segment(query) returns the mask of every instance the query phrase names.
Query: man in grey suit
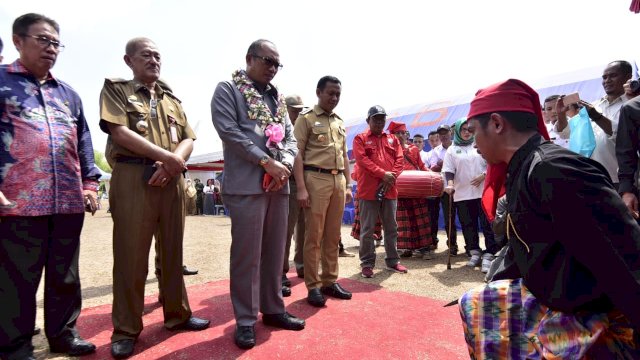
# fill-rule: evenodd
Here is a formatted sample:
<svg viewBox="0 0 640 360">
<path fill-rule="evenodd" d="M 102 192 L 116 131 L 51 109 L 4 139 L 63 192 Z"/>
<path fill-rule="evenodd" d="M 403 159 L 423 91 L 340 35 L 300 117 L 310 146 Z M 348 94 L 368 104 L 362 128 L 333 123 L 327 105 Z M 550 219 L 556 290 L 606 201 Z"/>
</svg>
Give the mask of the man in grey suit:
<svg viewBox="0 0 640 360">
<path fill-rule="evenodd" d="M 291 315 L 285 311 L 281 290 L 281 276 L 287 225 L 289 187 L 288 182 L 297 148 L 286 109 L 285 99 L 270 82 L 281 68 L 278 51 L 271 41 L 260 39 L 251 44 L 246 55 L 246 70 L 235 71 L 232 75 L 232 81 L 219 82 L 214 93 L 211 104 L 213 124 L 224 145 L 224 177 L 222 191 L 227 206 L 230 212 L 232 237 L 230 269 L 230 291 L 236 322 L 234 341 L 239 348 L 248 349 L 256 345 L 254 325 L 257 321 L 258 311 L 262 312 L 264 324 L 290 330 L 303 330 L 305 321 Z"/>
</svg>

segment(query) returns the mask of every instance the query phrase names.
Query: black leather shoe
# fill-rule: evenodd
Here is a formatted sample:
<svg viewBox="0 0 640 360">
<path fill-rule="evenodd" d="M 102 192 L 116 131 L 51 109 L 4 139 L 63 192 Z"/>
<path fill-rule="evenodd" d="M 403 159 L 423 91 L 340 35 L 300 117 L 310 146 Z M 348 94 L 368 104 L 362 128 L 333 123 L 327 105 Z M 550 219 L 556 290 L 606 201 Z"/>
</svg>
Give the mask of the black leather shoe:
<svg viewBox="0 0 640 360">
<path fill-rule="evenodd" d="M 314 289 L 309 290 L 307 300 L 307 302 L 311 305 L 315 307 L 323 307 L 325 304 L 326 300 L 319 289 L 318 288 L 314 288 Z"/>
<path fill-rule="evenodd" d="M 283 297 L 287 297 L 291 296 L 292 293 L 290 288 L 286 286 L 282 286 L 282 291 L 281 289 L 282 295 Z"/>
<path fill-rule="evenodd" d="M 270 326 L 276 327 L 288 330 L 293 330 L 298 331 L 304 329 L 305 325 L 305 320 L 296 317 L 286 312 L 282 314 L 264 314 L 262 319 L 264 324 Z"/>
<path fill-rule="evenodd" d="M 234 337 L 235 344 L 242 349 L 250 349 L 254 347 L 256 343 L 255 330 L 253 326 L 236 326 L 236 329 Z"/>
<path fill-rule="evenodd" d="M 41 328 L 36 326 L 37 327 L 34 327 L 33 335 L 36 336 L 34 335 L 39 335 L 41 332 Z"/>
<path fill-rule="evenodd" d="M 282 276 L 281 282 L 282 280 L 282 286 L 291 287 L 291 282 L 284 273 Z"/>
<path fill-rule="evenodd" d="M 174 331 L 179 330 L 196 331 L 200 331 L 208 328 L 210 324 L 209 320 L 197 318 L 192 316 L 185 322 L 179 325 L 169 329 L 169 330 Z"/>
<path fill-rule="evenodd" d="M 334 283 L 333 285 L 326 287 L 321 287 L 321 292 L 326 295 L 341 299 L 348 300 L 352 298 L 352 293 L 348 291 L 341 287 L 338 283 Z"/>
<path fill-rule="evenodd" d="M 183 266 L 183 275 L 187 275 L 186 276 L 190 275 L 194 275 L 198 274 L 198 270 L 193 270 L 186 267 L 188 266 L 184 265 Z"/>
<path fill-rule="evenodd" d="M 133 353 L 134 349 L 135 341 L 134 339 L 122 339 L 124 340 L 119 340 L 111 343 L 111 354 L 114 358 L 119 359 L 124 359 L 130 357 Z"/>
<path fill-rule="evenodd" d="M 300 278 L 304 279 L 304 268 L 297 268 L 296 270 L 297 274 L 297 277 Z"/>
<path fill-rule="evenodd" d="M 66 354 L 70 356 L 80 356 L 93 353 L 96 349 L 95 345 L 83 339 L 78 336 L 74 337 L 69 337 L 61 339 L 53 339 L 49 340 L 50 352 L 55 353 L 62 353 Z"/>
</svg>

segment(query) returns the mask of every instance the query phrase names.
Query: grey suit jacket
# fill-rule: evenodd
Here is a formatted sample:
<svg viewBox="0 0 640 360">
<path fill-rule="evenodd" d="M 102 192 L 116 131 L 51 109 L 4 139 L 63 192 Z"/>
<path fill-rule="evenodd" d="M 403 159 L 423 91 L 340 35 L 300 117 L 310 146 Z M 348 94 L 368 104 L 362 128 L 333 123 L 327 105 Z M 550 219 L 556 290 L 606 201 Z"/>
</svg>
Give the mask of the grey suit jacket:
<svg viewBox="0 0 640 360">
<path fill-rule="evenodd" d="M 257 122 L 248 118 L 248 108 L 244 98 L 233 82 L 227 81 L 218 83 L 211 102 L 212 122 L 223 143 L 224 169 L 224 177 L 222 187 L 222 194 L 237 195 L 248 195 L 263 194 L 262 182 L 265 171 L 259 164 L 260 159 L 266 155 L 271 156 L 266 146 L 267 137 Z M 293 134 L 290 119 L 286 115 L 283 160 L 293 165 L 294 159 L 297 154 L 297 144 Z M 278 93 L 274 86 L 264 93 L 264 100 L 273 113 L 277 106 Z M 289 187 L 288 183 L 278 193 L 289 194 Z"/>
</svg>

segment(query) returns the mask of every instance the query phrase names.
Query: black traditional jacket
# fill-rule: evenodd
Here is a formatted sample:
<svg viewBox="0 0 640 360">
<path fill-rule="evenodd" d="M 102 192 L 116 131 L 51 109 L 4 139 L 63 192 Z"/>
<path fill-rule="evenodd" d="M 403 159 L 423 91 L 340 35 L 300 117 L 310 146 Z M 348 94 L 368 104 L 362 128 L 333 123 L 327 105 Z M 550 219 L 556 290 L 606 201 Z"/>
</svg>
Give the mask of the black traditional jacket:
<svg viewBox="0 0 640 360">
<path fill-rule="evenodd" d="M 544 304 L 554 310 L 572 313 L 583 311 L 607 312 L 615 308 L 625 314 L 635 327 L 640 327 L 640 228 L 613 187 L 612 182 L 604 167 L 595 161 L 576 154 L 557 145 L 545 141 L 541 136 L 536 134 L 514 154 L 507 168 L 507 237 L 513 251 L 513 258 L 523 278 L 525 286 Z"/>
</svg>

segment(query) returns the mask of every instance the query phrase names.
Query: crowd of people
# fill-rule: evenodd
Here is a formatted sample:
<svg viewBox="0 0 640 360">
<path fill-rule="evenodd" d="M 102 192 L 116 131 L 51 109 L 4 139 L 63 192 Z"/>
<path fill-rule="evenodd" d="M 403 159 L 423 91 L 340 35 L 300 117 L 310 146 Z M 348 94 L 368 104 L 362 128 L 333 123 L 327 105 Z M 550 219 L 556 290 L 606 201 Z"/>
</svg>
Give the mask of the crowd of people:
<svg viewBox="0 0 640 360">
<path fill-rule="evenodd" d="M 160 77 L 162 55 L 153 40 L 139 36 L 126 42 L 123 60 L 132 72 L 132 79 L 106 78 L 100 96 L 100 129 L 108 135 L 106 156 L 113 169 L 109 197 L 113 228 L 113 293 L 111 353 L 114 358 L 131 357 L 143 327 L 144 292 L 151 242 L 155 237 L 156 269 L 166 330 L 199 331 L 209 327 L 210 321 L 192 316 L 183 276 L 187 274 L 182 258 L 185 214 L 208 214 L 222 196 L 231 220 L 230 293 L 236 325 L 233 339 L 240 349 L 256 346 L 256 321 L 285 330 L 301 331 L 306 321 L 288 312 L 282 297 L 290 296 L 289 249 L 294 242 L 294 267 L 306 286 L 309 306 L 326 307 L 326 296 L 348 301 L 354 295 L 340 284 L 338 256 L 352 256 L 341 243 L 341 223 L 345 204 L 355 201 L 357 214 L 352 233 L 359 241 L 361 277 L 375 277 L 376 246 L 384 242 L 385 269 L 400 274 L 409 273 L 400 258 L 415 255 L 429 261 L 437 248 L 439 213 L 442 206 L 449 256 L 458 256 L 455 219 L 460 220 L 469 267 L 480 266 L 483 273 L 501 264 L 482 287 L 468 291 L 459 301 L 465 338 L 472 358 L 638 358 L 640 354 L 640 233 L 636 176 L 640 146 L 640 108 L 629 62 L 613 61 L 603 71 L 604 97 L 593 104 L 560 93 L 540 101 L 536 92 L 520 80 L 507 80 L 478 91 L 466 118 L 458 119 L 452 127 L 443 124 L 425 137 L 430 149 L 424 152 L 425 136 L 409 133 L 405 123 L 389 121 L 382 105 L 371 106 L 367 115 L 368 130 L 355 136 L 352 146 L 355 164 L 351 171 L 345 124 L 336 112 L 343 86 L 336 76 L 322 76 L 316 86 L 317 104 L 306 108 L 298 95 L 284 96 L 271 82 L 282 67 L 277 46 L 264 38 L 249 44 L 244 67 L 216 86 L 210 105 L 213 124 L 224 145 L 224 183 L 186 179 L 183 175 L 196 138 L 179 99 Z M 95 352 L 95 346 L 81 337 L 75 327 L 81 308 L 81 288 L 78 273 L 78 249 L 85 211 L 94 213 L 100 172 L 94 164 L 92 140 L 78 93 L 50 73 L 62 48 L 59 24 L 46 16 L 29 13 L 14 20 L 13 41 L 21 57 L 13 63 L 0 67 L 0 137 L 5 143 L 0 149 L 0 291 L 4 297 L 0 315 L 0 359 L 34 359 L 32 342 L 36 309 L 35 294 L 45 269 L 45 332 L 51 352 L 80 356 Z M 443 196 L 410 196 L 399 191 L 398 180 L 404 172 L 441 173 Z M 575 118 L 586 112 L 596 142 L 590 158 L 572 152 Z M 499 197 L 502 205 L 501 222 L 494 221 Z M 480 247 L 479 231 L 483 231 L 485 250 Z"/>
</svg>

